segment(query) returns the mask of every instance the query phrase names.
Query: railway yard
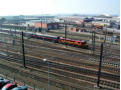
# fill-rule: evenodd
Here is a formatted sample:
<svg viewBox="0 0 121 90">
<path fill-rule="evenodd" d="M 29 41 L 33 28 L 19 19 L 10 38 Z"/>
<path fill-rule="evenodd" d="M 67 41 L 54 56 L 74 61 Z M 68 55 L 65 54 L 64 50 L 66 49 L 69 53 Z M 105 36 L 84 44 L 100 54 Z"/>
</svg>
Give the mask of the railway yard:
<svg viewBox="0 0 121 90">
<path fill-rule="evenodd" d="M 0 65 L 1 69 L 0 73 L 2 73 L 2 69 L 10 70 L 11 72 L 19 74 L 24 78 L 28 77 L 35 80 L 35 82 L 37 81 L 36 85 L 39 89 L 40 82 L 43 86 L 43 88 L 47 89 L 48 73 L 48 62 L 43 61 L 44 57 L 45 58 L 49 61 L 49 77 L 50 83 L 49 81 L 50 86 L 50 90 L 91 90 L 96 89 L 97 80 L 99 63 L 100 57 L 100 45 L 102 41 L 103 40 L 99 41 L 97 38 L 95 41 L 95 50 L 69 46 L 70 45 L 66 45 L 38 39 L 34 38 L 30 38 L 24 37 L 24 42 L 25 60 L 26 66 L 25 70 L 22 66 L 22 58 L 21 35 L 16 35 L 16 37 L 14 37 L 10 34 L 2 33 L 0 33 Z M 99 89 L 103 90 L 119 90 L 120 88 L 120 49 L 119 42 L 112 44 L 109 42 L 104 45 L 103 56 L 100 86 L 103 87 Z M 59 34 L 54 32 L 55 33 L 48 33 L 51 35 L 57 35 Z M 92 47 L 91 43 L 88 43 L 89 47 Z M 31 82 L 32 84 L 32 80 L 27 82 L 25 79 L 26 83 L 27 83 Z M 63 36 L 62 33 L 58 35 Z M 15 41 L 15 43 L 13 43 L 13 38 Z M 11 63 L 10 65 L 6 63 Z M 82 38 L 79 35 L 78 37 Z M 73 36 L 69 36 L 67 37 L 71 37 Z"/>
</svg>

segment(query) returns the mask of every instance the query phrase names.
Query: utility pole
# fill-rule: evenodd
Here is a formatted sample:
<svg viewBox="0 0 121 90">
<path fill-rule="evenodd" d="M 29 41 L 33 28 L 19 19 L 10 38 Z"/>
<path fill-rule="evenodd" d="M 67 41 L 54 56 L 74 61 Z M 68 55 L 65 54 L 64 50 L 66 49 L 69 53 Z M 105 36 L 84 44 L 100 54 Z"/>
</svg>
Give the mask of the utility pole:
<svg viewBox="0 0 121 90">
<path fill-rule="evenodd" d="M 106 24 L 104 28 L 105 32 L 105 36 L 104 40 L 105 52 L 105 56 L 104 56 L 106 59 L 107 55 L 107 47 L 106 49 L 107 45 L 106 42 L 107 38 L 106 40 L 107 36 L 107 28 Z"/>
<path fill-rule="evenodd" d="M 67 37 L 67 24 L 65 24 L 65 40 Z"/>
<path fill-rule="evenodd" d="M 16 26 L 15 28 L 15 39 L 16 37 Z"/>
<path fill-rule="evenodd" d="M 93 47 L 93 55 L 95 51 L 95 38 L 96 32 L 94 30 L 94 36 Z"/>
<path fill-rule="evenodd" d="M 50 90 L 50 62 L 48 60 L 48 90 Z"/>
<path fill-rule="evenodd" d="M 100 56 L 99 66 L 98 75 L 97 87 L 101 87 L 99 86 L 100 82 L 100 78 L 101 72 L 102 63 L 103 51 L 103 43 L 101 43 Z"/>
<path fill-rule="evenodd" d="M 93 53 L 94 55 L 95 47 L 95 36 L 96 32 L 94 30 L 92 33 L 92 47 Z"/>
<path fill-rule="evenodd" d="M 41 32 L 43 32 L 42 27 L 42 16 L 41 19 Z"/>
<path fill-rule="evenodd" d="M 6 43 L 7 51 L 7 56 L 9 56 L 8 49 L 8 44 L 8 40 L 6 40 L 7 42 L 4 43 Z"/>
<path fill-rule="evenodd" d="M 65 22 L 65 41 L 67 37 L 67 24 Z M 67 45 L 66 46 L 67 48 Z"/>
<path fill-rule="evenodd" d="M 12 38 L 13 38 L 12 42 L 13 44 L 13 48 L 15 46 L 16 38 L 16 31 L 14 30 L 14 26 L 12 29 L 14 33 L 15 31 L 15 34 L 11 32 Z"/>
<path fill-rule="evenodd" d="M 114 39 L 114 29 L 113 31 L 111 41 L 110 53 L 111 57 L 112 55 L 112 51 Z"/>
<path fill-rule="evenodd" d="M 94 40 L 93 41 L 94 37 L 93 39 L 94 34 L 93 36 L 93 30 L 92 33 L 92 51 L 93 49 L 93 42 Z"/>
<path fill-rule="evenodd" d="M 104 31 L 105 29 L 105 34 L 104 43 L 105 45 L 106 41 L 107 31 L 107 27 L 105 25 Z"/>
<path fill-rule="evenodd" d="M 23 32 L 23 30 L 21 34 L 22 42 L 22 57 L 23 63 L 23 67 L 26 68 L 25 60 L 25 56 L 24 47 L 24 41 Z"/>
</svg>

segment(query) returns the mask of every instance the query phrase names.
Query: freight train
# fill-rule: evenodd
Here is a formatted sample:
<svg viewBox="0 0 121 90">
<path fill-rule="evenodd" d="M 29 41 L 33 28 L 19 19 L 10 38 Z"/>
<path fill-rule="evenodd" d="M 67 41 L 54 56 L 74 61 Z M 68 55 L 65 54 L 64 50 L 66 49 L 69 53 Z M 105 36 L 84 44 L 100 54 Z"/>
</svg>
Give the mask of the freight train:
<svg viewBox="0 0 121 90">
<path fill-rule="evenodd" d="M 28 32 L 24 32 L 24 36 L 32 38 L 40 39 L 50 41 L 56 43 L 58 43 L 72 46 L 77 47 L 83 48 L 87 49 L 88 47 L 88 45 L 86 41 L 80 40 L 74 40 L 67 38 L 56 36 L 49 35 L 45 34 L 38 33 Z M 11 30 L 11 31 L 7 29 L 5 30 L 0 30 L 2 32 L 4 32 L 13 34 L 17 33 L 15 34 L 21 34 L 21 31 L 17 30 L 15 31 Z"/>
</svg>

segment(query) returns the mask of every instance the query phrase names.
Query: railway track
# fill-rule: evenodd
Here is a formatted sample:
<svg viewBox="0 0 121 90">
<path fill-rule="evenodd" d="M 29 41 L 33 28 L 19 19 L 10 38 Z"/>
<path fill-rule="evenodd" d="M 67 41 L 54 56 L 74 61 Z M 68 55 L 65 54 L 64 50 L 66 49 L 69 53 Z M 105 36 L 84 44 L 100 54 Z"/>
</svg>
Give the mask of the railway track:
<svg viewBox="0 0 121 90">
<path fill-rule="evenodd" d="M 54 45 L 53 43 L 46 42 L 46 44 L 42 43 L 41 42 L 43 42 L 42 40 L 32 39 L 31 40 L 27 40 L 25 39 L 25 43 L 28 43 L 28 44 L 34 44 L 35 46 L 39 46 L 41 44 L 41 46 L 44 46 L 45 47 L 53 48 L 53 49 L 60 49 L 63 50 L 63 51 L 66 50 L 66 51 L 77 52 L 77 53 L 92 54 L 90 53 L 90 50 L 86 50 L 86 49 L 80 49 L 79 47 L 78 49 L 80 49 L 80 50 L 72 50 L 72 49 L 67 49 L 67 48 L 58 47 L 57 45 L 60 45 L 60 44 Z M 113 53 L 112 53 L 112 57 L 110 58 L 110 57 L 107 57 L 107 59 L 115 59 L 118 58 L 118 60 L 120 60 L 120 58 L 119 59 L 120 55 L 118 55 L 120 53 L 120 50 L 116 50 L 114 49 L 112 50 Z M 95 56 L 99 57 L 99 54 L 100 54 L 100 47 L 99 46 L 94 47 L 96 48 L 96 51 L 95 51 Z M 21 42 L 19 38 L 17 40 L 20 42 Z M 105 48 L 108 51 L 107 49 L 108 49 L 108 47 Z M 47 43 L 49 44 L 48 46 Z M 41 41 L 40 43 L 39 41 Z M 50 45 L 50 44 L 52 44 Z M 117 53 L 115 54 L 115 53 Z M 44 41 L 45 42 L 45 41 Z M 110 48 L 109 48 L 110 49 Z M 113 55 L 114 54 L 114 55 Z M 115 56 L 115 57 L 114 57 Z"/>
<path fill-rule="evenodd" d="M 111 45 L 107 45 L 106 46 L 104 45 L 104 53 L 106 57 L 107 55 L 110 55 L 111 57 L 107 57 L 107 58 L 118 59 L 120 60 L 120 49 L 114 49 L 113 47 L 111 52 Z M 98 53 L 99 54 L 100 53 L 100 47 L 97 46 L 95 47 L 95 53 Z M 112 53 L 111 53 L 112 52 Z"/>
<path fill-rule="evenodd" d="M 46 52 L 46 49 L 44 49 L 44 53 L 42 49 L 38 50 L 39 49 L 34 47 L 34 50 L 31 49 L 31 52 L 30 49 L 29 51 L 30 47 L 27 47 L 25 44 L 26 48 L 24 49 L 28 52 L 25 52 L 26 54 L 40 58 L 45 57 L 50 59 L 54 61 L 57 61 L 61 63 L 62 62 L 63 63 L 72 65 L 77 66 L 82 66 L 86 68 L 86 67 L 89 68 L 93 68 L 97 70 L 98 68 L 98 63 L 94 63 L 93 61 L 93 63 L 89 62 L 87 62 L 83 59 L 77 58 L 75 56 L 73 57 L 69 57 L 72 55 L 65 55 L 65 52 L 63 55 L 60 51 L 60 54 L 59 52 L 55 52 L 55 53 L 51 51 L 49 52 L 48 48 Z M 119 72 L 120 72 L 118 68 L 111 67 L 107 67 L 107 64 L 106 67 L 104 64 L 103 66 L 103 70 L 109 72 L 115 73 L 116 75 L 116 73 L 119 74 Z M 9 48 L 12 48 L 13 47 L 8 47 L 9 49 L 8 50 L 10 50 L 14 52 L 16 52 L 16 50 L 11 49 Z M 7 49 L 5 48 L 3 48 L 3 49 Z M 1 47 L 2 49 L 2 45 Z"/>
<path fill-rule="evenodd" d="M 56 66 L 52 66 L 57 68 L 58 68 L 58 67 L 62 69 L 65 69 L 63 68 L 67 69 L 68 72 L 68 70 L 76 73 L 82 72 L 80 73 L 84 72 L 82 73 L 90 72 L 87 74 L 93 75 L 97 75 L 97 73 L 94 73 L 98 71 L 90 68 L 88 68 L 80 67 L 75 65 L 71 65 L 69 64 L 56 61 L 51 61 L 53 65 L 54 65 Z M 42 60 L 42 58 L 34 57 L 30 55 L 26 55 L 27 58 L 30 58 L 26 60 L 32 62 L 33 62 L 34 59 L 35 61 L 39 63 L 40 62 L 41 63 L 43 62 L 39 60 Z M 12 57 L 17 58 L 19 58 L 17 59 L 21 58 L 21 56 L 17 54 L 14 53 L 14 52 L 10 52 L 15 55 L 11 57 L 12 59 Z M 112 79 L 113 77 L 113 75 L 112 78 L 110 78 L 110 72 L 109 75 L 107 72 L 103 72 L 103 73 L 107 73 L 107 74 L 102 77 L 105 78 L 109 78 Z M 85 69 L 81 71 L 80 72 L 81 69 L 79 68 Z M 119 75 L 115 76 L 115 73 L 114 76 L 115 77 L 116 77 Z M 115 79 L 113 80 L 117 80 L 119 79 Z M 112 76 L 113 74 L 111 74 Z M 11 54 L 10 53 L 10 55 L 11 55 Z M 36 61 L 36 60 L 37 60 L 38 61 Z M 54 63 L 55 64 L 53 64 L 53 63 Z M 89 70 L 91 71 L 88 71 Z M 103 75 L 103 74 L 102 73 L 102 75 Z"/>
<path fill-rule="evenodd" d="M 83 53 L 77 52 L 79 53 L 71 51 L 69 49 L 69 51 L 64 49 L 64 50 L 57 48 L 59 49 L 57 49 L 53 47 L 48 47 L 49 45 L 46 46 L 45 44 L 41 45 L 33 44 L 33 42 L 29 42 L 28 44 L 26 41 L 25 46 L 25 47 L 29 49 L 25 49 L 31 53 L 32 53 L 32 50 L 35 52 L 38 52 L 39 55 L 41 51 L 42 54 L 47 53 L 52 55 L 52 51 L 55 55 L 57 55 L 61 57 L 67 58 L 68 57 L 72 59 L 73 57 L 74 60 L 78 60 L 82 59 L 90 61 L 91 60 L 92 61 L 92 60 L 88 58 L 92 58 L 93 60 L 93 61 L 97 62 L 98 62 L 99 58 L 99 56 L 95 55 L 94 55 Z M 111 59 L 103 58 L 104 60 L 104 64 L 107 64 L 115 66 L 119 65 L 120 61 L 119 59 L 115 59 L 113 58 Z M 20 43 L 18 43 L 18 47 L 17 48 L 21 47 L 20 46 Z M 7 47 L 10 48 L 12 47 Z M 94 57 L 95 59 L 93 59 Z M 35 50 L 36 48 L 36 51 Z"/>
<path fill-rule="evenodd" d="M 32 40 L 25 40 L 25 43 L 29 44 L 33 44 L 34 46 L 38 46 L 39 48 L 39 45 L 43 47 L 46 47 L 54 49 L 59 49 L 64 51 L 68 51 L 78 53 L 90 55 L 91 53 L 91 51 L 90 50 L 82 49 L 79 48 L 79 50 L 73 50 L 65 48 L 59 47 L 56 46 L 56 47 L 52 45 L 50 45 L 51 43 L 46 44 L 40 43 L 38 43 Z M 93 56 L 98 57 L 99 57 L 100 53 L 100 47 L 97 47 L 99 48 L 95 48 L 97 49 L 95 55 Z M 114 53 L 117 52 L 117 54 L 121 53 L 119 52 L 120 50 L 117 51 L 113 50 L 111 51 Z M 111 57 L 112 58 L 108 57 L 107 59 L 114 59 L 121 60 L 119 58 L 115 58 Z M 113 54 L 111 55 L 115 56 Z M 47 43 L 47 42 L 46 41 L 46 43 Z M 58 45 L 58 44 L 57 43 L 57 45 Z M 120 55 L 118 55 L 118 56 L 119 56 Z"/>
<path fill-rule="evenodd" d="M 31 57 L 30 54 L 29 57 L 33 58 L 33 59 L 36 58 L 36 60 L 39 60 L 40 58 L 37 57 Z M 19 57 L 19 58 L 22 58 L 16 54 L 15 57 L 17 57 L 17 58 Z M 70 67 L 77 67 L 73 65 L 70 65 Z M 28 57 L 28 55 L 26 57 Z M 78 72 L 78 69 L 77 72 Z M 42 58 L 41 58 L 42 59 Z M 64 64 L 64 63 L 63 64 Z M 68 64 L 67 64 L 68 65 Z M 90 74 L 91 74 L 91 73 Z"/>
<path fill-rule="evenodd" d="M 51 72 L 50 85 L 51 85 L 61 88 L 68 90 L 71 89 L 81 90 L 84 89 L 88 90 L 92 90 L 93 87 L 93 83 L 91 86 L 89 84 L 88 87 L 87 87 L 82 86 L 87 84 L 79 83 L 81 85 L 76 84 L 66 81 L 65 80 L 65 79 L 72 80 L 71 78 L 66 78 L 60 75 L 54 74 L 55 73 L 52 74 Z M 1 68 L 9 70 L 12 72 L 17 73 L 22 76 L 25 77 L 29 77 L 30 78 L 38 81 L 38 80 L 43 83 L 47 83 L 48 79 L 47 80 L 48 77 L 47 76 L 48 72 L 44 70 L 44 71 L 36 69 L 32 67 L 28 67 L 27 69 L 33 71 L 37 71 L 45 74 L 43 75 L 45 76 L 41 75 L 35 75 L 35 74 L 23 71 L 19 71 L 19 69 L 15 68 L 17 69 L 4 65 L 0 64 Z M 61 80 L 60 80 L 56 78 L 61 78 Z M 85 83 L 90 84 L 88 82 Z M 81 82 L 83 82 L 82 80 Z"/>
<path fill-rule="evenodd" d="M 46 77 L 44 76 L 41 77 L 41 76 L 28 73 L 29 72 L 25 72 L 23 71 L 19 72 L 14 68 L 9 67 L 7 66 L 0 65 L 1 66 L 3 67 L 1 68 L 7 69 L 12 71 L 13 72 L 18 73 L 23 76 L 24 74 L 24 77 L 28 77 L 33 78 L 33 79 L 38 81 L 38 80 L 44 83 L 47 83 L 48 79 L 47 80 L 47 75 Z M 64 87 L 62 86 L 67 86 L 71 87 L 71 86 L 75 89 L 80 90 L 80 87 L 81 89 L 85 87 L 82 86 L 82 87 L 78 85 L 75 85 L 71 83 L 64 81 L 56 79 L 55 81 L 55 79 L 51 77 L 50 80 L 50 84 L 54 86 L 56 86 L 62 88 Z M 30 69 L 35 71 L 35 69 L 32 68 Z M 44 72 L 47 74 L 47 71 Z M 91 90 L 90 88 L 89 90 Z M 6 67 L 7 67 L 8 68 L 6 68 Z M 18 68 L 18 70 L 19 70 L 19 69 Z M 59 77 L 59 76 L 58 75 L 58 77 Z M 59 85 L 58 86 L 58 84 L 59 84 Z M 78 86 L 78 87 L 77 88 L 77 86 Z"/>
<path fill-rule="evenodd" d="M 67 64 L 73 65 L 76 66 L 82 66 L 86 68 L 92 68 L 97 69 L 98 68 L 98 64 L 94 64 L 94 62 L 90 63 L 88 63 L 81 59 L 76 60 L 75 58 L 75 60 L 68 58 L 66 59 L 67 56 L 62 58 L 63 55 L 61 55 L 61 58 L 57 57 L 57 54 L 55 54 L 52 56 L 51 57 L 52 54 L 51 53 L 53 52 L 49 53 L 48 54 L 47 56 L 47 52 L 42 52 L 37 50 L 34 51 L 32 51 L 26 54 L 28 54 L 33 55 L 37 57 L 41 57 L 39 58 L 44 57 L 42 58 L 46 57 L 50 58 L 52 60 L 60 62 Z M 103 64 L 103 70 L 109 72 L 117 74 L 119 74 L 120 70 L 117 68 L 111 67 L 107 67 L 107 64 L 105 67 Z M 28 49 L 27 51 L 29 51 Z M 39 53 L 41 52 L 41 54 Z M 49 55 L 50 53 L 51 55 Z M 35 53 L 32 53 L 33 52 Z"/>
<path fill-rule="evenodd" d="M 92 77 L 90 78 L 94 78 L 94 73 L 96 77 L 97 74 L 95 72 L 89 71 L 91 72 L 87 71 L 84 67 L 84 69 L 80 71 L 80 67 L 79 69 L 78 67 L 80 58 L 77 60 L 76 61 L 72 60 L 69 61 L 69 59 L 63 59 L 66 57 L 74 55 L 75 52 L 72 53 L 72 51 L 69 55 L 65 56 L 64 56 L 66 51 L 66 54 L 68 51 L 68 53 L 71 51 L 63 50 L 54 49 L 54 47 L 51 47 L 47 48 L 47 46 L 49 46 L 48 44 L 46 47 L 47 49 L 43 49 L 45 48 L 44 43 L 42 47 L 39 47 L 42 45 L 33 44 L 35 45 L 27 45 L 30 43 L 25 43 L 25 47 L 27 48 L 24 48 L 28 51 L 29 51 L 31 52 L 27 52 L 25 53 L 33 55 L 39 58 L 35 58 L 28 56 L 30 57 L 25 56 L 29 59 L 27 60 L 28 64 L 29 67 L 29 65 L 33 66 L 32 65 L 36 67 L 34 68 L 40 68 L 45 67 L 45 65 L 47 65 L 40 61 L 39 63 L 40 58 L 39 55 L 40 54 L 45 53 L 48 53 L 40 56 L 42 57 L 46 57 L 50 58 L 49 54 L 54 56 L 56 57 L 52 57 L 53 59 L 54 60 L 50 62 L 55 62 L 54 63 L 54 64 L 52 63 L 51 64 L 51 68 L 52 66 L 53 73 L 57 74 L 57 71 L 59 76 L 59 72 L 62 72 L 62 75 L 67 76 L 65 75 L 64 75 L 64 71 L 70 73 L 66 75 L 69 76 L 67 75 L 72 75 L 71 77 L 73 76 L 74 79 L 80 79 L 78 78 L 74 78 L 74 76 L 79 75 L 78 77 L 79 77 L 83 76 L 82 73 L 78 73 L 80 72 L 79 71 L 81 72 L 83 72 L 83 74 L 87 76 L 85 78 L 92 74 Z M 14 52 L 14 55 L 10 54 L 11 53 L 9 52 L 8 52 L 10 55 L 10 58 L 14 59 L 12 60 L 16 59 L 16 61 L 21 58 L 21 55 L 17 56 L 17 53 L 16 56 Z M 113 75 L 110 77 L 109 78 L 114 80 L 114 81 L 119 82 L 119 77 L 116 79 Z M 85 65 L 84 62 L 80 65 L 86 66 L 90 65 L 90 66 L 92 65 L 93 67 L 93 65 L 89 63 L 90 64 Z M 59 54 L 62 58 L 57 58 L 56 56 L 58 52 Z M 8 44 L 8 51 L 11 47 L 10 44 L 9 46 Z M 30 51 L 31 46 L 32 47 L 35 49 Z M 83 57 L 87 55 L 82 54 L 81 53 L 81 57 L 83 56 Z M 80 53 L 79 55 L 78 53 L 77 56 L 75 55 L 73 58 L 77 57 L 78 55 L 79 57 Z M 113 71 L 117 70 L 119 73 L 119 70 L 118 69 L 114 69 Z M 47 50 L 49 49 L 51 50 L 47 52 L 46 50 Z M 69 74 L 73 72 L 76 74 Z M 110 84 L 112 85 L 118 87 L 114 84 Z M 109 82 L 112 82 L 111 79 Z M 20 45 L 20 41 L 18 44 Z M 86 58 L 88 57 L 84 58 L 84 59 L 88 59 Z M 72 65 L 68 65 L 68 64 L 72 64 Z M 76 64 L 73 65 L 73 63 L 74 63 Z M 50 53 L 54 52 L 53 53 L 53 54 Z M 64 54 L 61 53 L 64 52 Z M 11 57 L 15 56 L 14 57 L 14 58 Z M 55 65 L 56 62 L 57 65 Z M 59 70 L 56 70 L 57 68 Z M 39 66 L 41 65 L 42 67 Z M 54 72 L 55 69 L 56 71 Z M 89 80 L 84 80 L 87 81 Z M 6 49 L 5 47 L 4 49 Z M 73 57 L 69 57 L 71 58 Z M 35 62 L 36 60 L 36 64 Z M 65 69 L 66 67 L 66 71 Z M 83 78 L 85 77 L 81 77 Z M 32 53 L 33 52 L 35 53 Z M 69 63 L 70 62 L 72 63 Z M 38 63 L 40 64 L 37 64 Z M 87 75 L 88 74 L 90 75 Z M 116 82 L 113 82 L 114 83 Z"/>
<path fill-rule="evenodd" d="M 51 71 L 53 74 L 54 72 L 58 74 L 59 76 L 60 74 L 65 76 L 70 77 L 70 76 L 75 79 L 80 79 L 80 78 L 81 76 L 82 78 L 81 79 L 86 81 L 89 81 L 94 83 L 98 80 L 95 78 L 95 80 L 93 76 L 92 78 L 90 77 L 89 79 L 89 74 L 88 76 L 87 74 L 85 78 L 84 79 L 85 74 L 84 76 L 83 74 L 83 78 L 82 75 L 79 75 L 82 73 L 76 73 L 74 69 L 76 69 L 73 67 L 68 67 L 68 65 L 62 65 L 61 67 L 61 64 L 53 62 L 50 63 Z M 35 67 L 33 68 L 38 68 L 38 69 L 43 67 L 44 65 L 44 67 L 47 66 L 47 63 L 43 62 L 39 60 L 39 61 L 35 59 L 31 58 L 28 58 L 30 59 L 25 62 L 27 63 L 28 61 L 28 66 Z M 115 88 L 119 88 L 118 83 L 113 81 L 109 81 L 105 79 L 103 80 L 101 80 L 101 84 L 104 85 L 105 85 Z M 11 58 L 14 56 L 10 57 L 4 57 L 3 55 L 1 56 L 0 54 L 0 58 L 1 57 L 7 60 L 16 62 L 20 63 L 21 62 L 19 58 Z M 77 69 L 78 72 L 81 71 L 79 72 L 83 72 L 83 71 L 87 73 L 88 71 L 88 75 L 90 72 L 90 71 L 85 70 L 81 69 L 79 69 L 79 71 Z M 114 76 L 112 77 L 116 79 L 116 76 Z M 91 70 L 91 73 L 95 73 L 93 72 Z M 72 73 L 73 71 L 74 70 L 74 73 Z M 59 68 L 60 70 L 61 71 L 58 70 Z M 62 72 L 63 71 L 65 72 Z"/>
</svg>

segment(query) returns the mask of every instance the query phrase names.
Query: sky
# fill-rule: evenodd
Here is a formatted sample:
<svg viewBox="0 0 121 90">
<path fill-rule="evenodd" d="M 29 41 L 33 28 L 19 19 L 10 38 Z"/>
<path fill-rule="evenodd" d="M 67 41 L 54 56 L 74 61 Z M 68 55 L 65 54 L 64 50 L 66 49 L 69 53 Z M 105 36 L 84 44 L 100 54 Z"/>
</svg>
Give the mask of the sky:
<svg viewBox="0 0 121 90">
<path fill-rule="evenodd" d="M 0 0 L 0 16 L 9 15 L 33 15 L 50 14 L 107 14 L 116 15 L 120 15 L 120 0 Z"/>
</svg>

